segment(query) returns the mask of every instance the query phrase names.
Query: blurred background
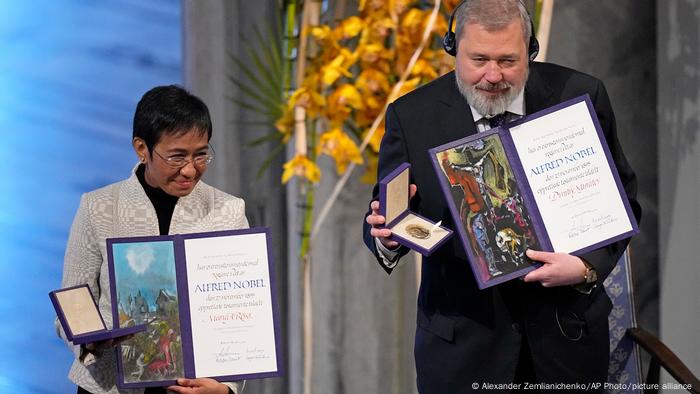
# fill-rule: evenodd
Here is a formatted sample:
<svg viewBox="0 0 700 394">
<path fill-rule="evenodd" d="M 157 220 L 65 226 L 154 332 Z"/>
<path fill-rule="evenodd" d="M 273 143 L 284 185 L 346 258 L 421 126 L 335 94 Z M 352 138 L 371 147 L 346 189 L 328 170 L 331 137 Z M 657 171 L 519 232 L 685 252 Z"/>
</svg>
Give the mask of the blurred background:
<svg viewBox="0 0 700 394">
<path fill-rule="evenodd" d="M 335 27 L 359 12 L 357 1 L 196 0 L 60 0 L 0 1 L 0 152 L 8 168 L 0 197 L 0 316 L 0 393 L 71 393 L 76 388 L 66 377 L 73 357 L 53 330 L 54 312 L 46 293 L 60 287 L 63 253 L 72 220 L 81 194 L 127 177 L 136 161 L 131 146 L 131 121 L 137 100 L 153 85 L 180 83 L 205 100 L 212 113 L 217 161 L 207 174 L 207 183 L 246 199 L 250 225 L 272 227 L 286 373 L 280 378 L 249 382 L 245 393 L 301 393 L 303 389 L 303 288 L 312 289 L 313 333 L 313 363 L 309 380 L 314 393 L 415 393 L 412 341 L 415 324 L 416 265 L 410 260 L 388 277 L 362 245 L 360 227 L 372 187 L 362 179 L 372 164 L 371 145 L 356 172 L 339 171 L 356 159 L 312 147 L 309 152 L 323 177 L 317 182 L 300 175 L 282 184 L 283 164 L 299 154 L 299 147 L 283 140 L 293 132 L 283 122 L 294 89 L 303 85 L 304 75 L 296 76 L 300 51 L 310 57 L 323 53 L 322 38 L 304 50 L 298 38 L 306 13 L 315 2 L 320 22 Z M 643 209 L 642 232 L 633 241 L 631 248 L 638 325 L 657 334 L 697 374 L 700 369 L 700 266 L 696 257 L 700 234 L 700 150 L 697 131 L 700 125 L 700 0 L 555 0 L 546 60 L 578 69 L 604 80 L 616 114 L 620 140 L 639 179 L 639 199 Z M 322 210 L 339 181 L 347 182 L 326 215 Z M 358 147 L 372 118 L 349 133 Z M 406 2 L 423 13 L 423 23 L 433 5 L 433 1 Z M 441 12 L 442 24 L 455 2 L 446 1 Z M 445 32 L 439 19 L 431 43 Z M 434 50 L 433 67 L 439 73 L 439 50 Z M 431 76 L 424 72 L 415 83 L 424 83 Z M 324 221 L 307 222 L 308 213 Z M 250 91 L 264 92 L 261 102 Z"/>
</svg>

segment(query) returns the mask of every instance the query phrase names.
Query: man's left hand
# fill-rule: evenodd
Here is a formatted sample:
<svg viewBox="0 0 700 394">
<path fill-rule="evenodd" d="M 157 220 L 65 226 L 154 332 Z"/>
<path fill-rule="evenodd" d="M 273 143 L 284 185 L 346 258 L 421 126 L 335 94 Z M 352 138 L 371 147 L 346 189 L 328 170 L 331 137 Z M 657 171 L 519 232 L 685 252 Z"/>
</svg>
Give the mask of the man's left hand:
<svg viewBox="0 0 700 394">
<path fill-rule="evenodd" d="M 551 287 L 577 284 L 583 282 L 586 271 L 586 266 L 579 257 L 564 253 L 557 253 L 531 250 L 527 250 L 527 256 L 533 260 L 542 263 L 542 266 L 528 273 L 524 278 L 524 282 L 539 282 L 545 287 Z"/>
<path fill-rule="evenodd" d="M 228 386 L 224 385 L 213 379 L 207 378 L 198 378 L 194 379 L 180 378 L 177 381 L 177 385 L 170 386 L 166 388 L 168 391 L 183 394 L 228 394 L 229 390 Z"/>
</svg>

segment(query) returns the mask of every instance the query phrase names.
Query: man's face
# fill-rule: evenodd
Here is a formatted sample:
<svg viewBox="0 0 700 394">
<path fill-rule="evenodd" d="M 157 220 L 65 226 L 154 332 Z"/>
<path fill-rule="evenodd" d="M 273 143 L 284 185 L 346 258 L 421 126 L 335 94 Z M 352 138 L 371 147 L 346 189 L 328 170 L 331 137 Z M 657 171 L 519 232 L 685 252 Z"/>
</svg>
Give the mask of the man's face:
<svg viewBox="0 0 700 394">
<path fill-rule="evenodd" d="M 467 23 L 463 31 L 463 36 L 459 41 L 456 58 L 456 71 L 458 88 L 470 105 L 483 115 L 496 115 L 504 112 L 512 101 L 516 98 L 526 82 L 528 73 L 528 57 L 520 20 L 515 18 L 510 24 L 499 30 L 489 31 L 479 24 L 473 23 Z"/>
<path fill-rule="evenodd" d="M 183 134 L 164 134 L 153 148 L 152 154 L 150 154 L 144 142 L 138 138 L 134 138 L 134 147 L 139 157 L 145 158 L 145 179 L 150 186 L 160 188 L 169 195 L 180 197 L 188 195 L 194 188 L 206 170 L 208 165 L 195 164 L 194 159 L 198 157 L 209 153 L 208 138 L 206 133 L 200 133 L 193 130 Z M 188 162 L 183 166 L 177 168 L 168 163 L 168 158 L 184 158 Z"/>
</svg>

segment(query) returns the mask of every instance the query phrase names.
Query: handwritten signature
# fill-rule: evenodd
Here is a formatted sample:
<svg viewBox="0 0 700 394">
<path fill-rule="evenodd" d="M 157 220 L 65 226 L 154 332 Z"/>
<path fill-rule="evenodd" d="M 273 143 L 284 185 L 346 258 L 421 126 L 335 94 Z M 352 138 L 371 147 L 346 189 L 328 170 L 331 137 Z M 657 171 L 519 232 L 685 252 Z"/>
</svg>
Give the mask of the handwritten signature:
<svg viewBox="0 0 700 394">
<path fill-rule="evenodd" d="M 584 223 L 578 223 L 578 225 L 576 220 L 574 220 L 569 231 L 569 238 L 573 238 L 578 236 L 587 232 L 591 229 L 592 225 Z"/>
</svg>

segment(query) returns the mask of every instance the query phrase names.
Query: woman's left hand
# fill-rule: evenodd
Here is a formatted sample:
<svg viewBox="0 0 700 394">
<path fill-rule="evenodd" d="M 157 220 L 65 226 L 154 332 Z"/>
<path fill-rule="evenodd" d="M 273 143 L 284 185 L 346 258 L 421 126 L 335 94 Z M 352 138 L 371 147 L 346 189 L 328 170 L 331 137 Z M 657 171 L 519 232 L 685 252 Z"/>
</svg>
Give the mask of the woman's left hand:
<svg viewBox="0 0 700 394">
<path fill-rule="evenodd" d="M 177 381 L 177 385 L 170 386 L 166 388 L 168 391 L 183 394 L 228 394 L 229 390 L 229 387 L 213 379 L 207 378 L 198 378 L 194 379 L 180 378 Z"/>
</svg>

